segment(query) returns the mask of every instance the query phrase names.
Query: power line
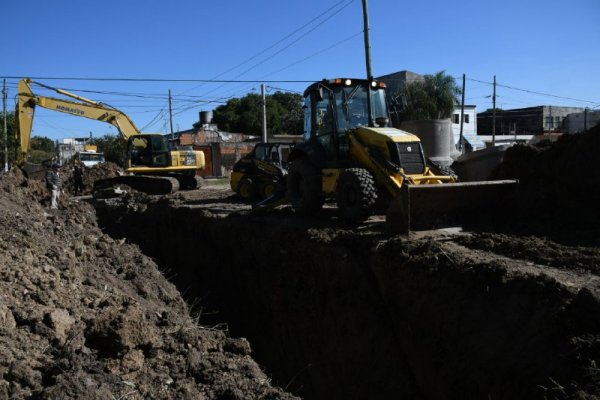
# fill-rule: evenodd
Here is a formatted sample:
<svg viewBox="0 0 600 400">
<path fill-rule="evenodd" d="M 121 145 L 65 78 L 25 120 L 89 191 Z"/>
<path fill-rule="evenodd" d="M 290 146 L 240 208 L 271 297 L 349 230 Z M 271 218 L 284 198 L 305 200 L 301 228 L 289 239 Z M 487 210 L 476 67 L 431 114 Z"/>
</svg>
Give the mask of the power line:
<svg viewBox="0 0 600 400">
<path fill-rule="evenodd" d="M 578 99 L 570 97 L 551 94 L 549 93 L 539 92 L 527 89 L 518 88 L 513 86 L 497 83 L 496 84 L 497 87 L 502 87 L 507 88 L 513 90 L 539 95 L 556 98 L 574 101 L 600 105 L 600 102 L 587 100 Z M 493 83 L 475 79 L 471 78 L 466 78 L 471 81 L 492 85 Z"/>
<path fill-rule="evenodd" d="M 164 107 L 163 109 L 162 109 L 158 112 L 152 120 L 140 129 L 142 132 L 146 130 L 148 127 L 153 125 L 165 111 Z"/>
<path fill-rule="evenodd" d="M 270 86 L 266 87 L 269 89 L 273 89 L 277 91 L 284 92 L 292 93 L 296 94 L 300 94 L 301 95 L 302 93 L 297 91 L 281 88 Z"/>
<path fill-rule="evenodd" d="M 273 75 L 298 64 L 316 56 L 325 52 L 333 48 L 354 38 L 364 33 L 360 31 L 356 33 L 331 45 L 323 49 L 297 61 L 292 63 L 287 66 L 272 72 L 268 75 Z"/>
<path fill-rule="evenodd" d="M 280 54 L 307 36 L 318 28 L 326 22 L 330 20 L 342 11 L 354 1 L 352 0 L 340 8 L 323 20 L 291 42 L 285 46 L 274 53 L 269 55 L 265 58 L 235 76 L 234 79 L 236 79 L 244 75 L 250 71 L 263 64 L 271 60 L 276 56 Z M 206 93 L 207 94 L 211 93 L 224 86 L 222 85 L 217 87 Z M 260 82 L 253 82 L 256 83 L 276 83 L 272 81 L 262 81 Z M 307 81 L 302 83 L 308 83 Z M 341 2 L 336 4 L 343 3 Z"/>
<path fill-rule="evenodd" d="M 292 63 L 284 67 L 264 75 L 263 78 L 283 71 L 318 55 L 323 53 L 348 41 L 362 34 L 364 32 L 360 31 L 356 33 L 329 46 L 310 55 Z M 248 87 L 244 90 L 246 92 L 251 89 Z M 236 92 L 235 88 L 234 90 L 226 93 Z M 260 82 L 268 82 L 268 81 L 261 80 Z M 241 86 L 236 88 L 241 90 Z"/>
<path fill-rule="evenodd" d="M 300 83 L 312 83 L 316 80 L 267 80 L 269 81 L 261 80 L 237 80 L 233 79 L 229 80 L 203 79 L 183 79 L 161 78 L 118 78 L 110 77 L 112 78 L 74 77 L 27 77 L 31 79 L 52 80 L 81 81 L 101 81 L 124 82 L 158 82 L 171 83 L 175 82 L 188 83 L 192 82 L 219 83 Z M 0 76 L 0 79 L 22 79 L 25 77 L 19 76 Z"/>
<path fill-rule="evenodd" d="M 272 59 L 275 56 L 281 53 L 311 33 L 323 24 L 338 14 L 352 3 L 352 2 L 348 3 L 324 20 L 287 45 L 273 54 L 269 56 L 262 61 L 245 70 L 245 71 L 240 74 L 236 76 L 236 78 L 243 75 L 253 69 L 267 61 Z"/>
<path fill-rule="evenodd" d="M 213 79 L 218 78 L 230 72 L 255 59 L 261 55 L 274 48 L 303 29 L 322 17 L 341 4 L 348 0 L 341 0 L 320 14 L 301 26 L 282 38 L 271 45 L 260 51 L 251 57 L 217 75 Z M 186 93 L 199 87 L 197 86 L 180 93 Z M 343 7 L 342 9 L 348 6 L 348 5 L 355 0 L 350 0 L 350 3 Z"/>
</svg>

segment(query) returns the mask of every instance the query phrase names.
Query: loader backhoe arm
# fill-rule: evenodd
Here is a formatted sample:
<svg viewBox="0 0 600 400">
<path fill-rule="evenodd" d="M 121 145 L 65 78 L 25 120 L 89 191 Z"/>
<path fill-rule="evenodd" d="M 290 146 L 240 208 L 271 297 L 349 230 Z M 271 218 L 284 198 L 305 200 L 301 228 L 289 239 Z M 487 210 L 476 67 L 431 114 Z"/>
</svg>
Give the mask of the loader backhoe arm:
<svg viewBox="0 0 600 400">
<path fill-rule="evenodd" d="M 18 99 L 16 111 L 18 125 L 17 134 L 20 141 L 21 151 L 18 163 L 24 163 L 29 150 L 34 115 L 36 106 L 77 116 L 91 119 L 108 123 L 114 126 L 118 129 L 124 140 L 128 140 L 131 136 L 140 134 L 139 130 L 132 120 L 124 113 L 119 110 L 101 103 L 73 94 L 63 90 L 54 88 L 38 83 L 27 78 L 19 81 L 18 92 Z M 60 94 L 70 97 L 79 101 L 75 101 L 35 95 L 31 89 L 31 83 L 53 90 Z"/>
</svg>

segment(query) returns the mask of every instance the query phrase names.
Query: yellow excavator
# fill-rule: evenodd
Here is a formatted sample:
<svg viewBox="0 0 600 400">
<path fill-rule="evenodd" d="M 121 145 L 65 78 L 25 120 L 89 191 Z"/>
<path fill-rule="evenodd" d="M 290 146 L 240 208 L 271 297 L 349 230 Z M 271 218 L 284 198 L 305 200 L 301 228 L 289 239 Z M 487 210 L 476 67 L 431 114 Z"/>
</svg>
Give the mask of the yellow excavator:
<svg viewBox="0 0 600 400">
<path fill-rule="evenodd" d="M 385 95 L 385 85 L 372 79 L 341 79 L 321 80 L 309 86 L 304 93 L 305 125 L 305 142 L 295 146 L 288 158 L 289 168 L 286 193 L 287 199 L 295 212 L 305 215 L 316 214 L 328 198 L 336 200 L 341 219 L 354 224 L 362 222 L 377 209 L 387 209 L 387 222 L 393 232 L 408 232 L 414 228 L 428 228 L 455 224 L 458 215 L 498 201 L 515 189 L 517 182 L 513 180 L 458 183 L 455 176 L 443 174 L 433 166 L 428 164 L 419 138 L 411 133 L 390 127 L 390 120 Z"/>
<path fill-rule="evenodd" d="M 177 149 L 172 149 L 168 141 L 163 135 L 142 133 L 127 115 L 114 107 L 82 97 L 64 90 L 51 87 L 27 78 L 19 81 L 16 114 L 18 125 L 17 133 L 20 141 L 20 150 L 18 164 L 25 165 L 29 150 L 35 110 L 36 106 L 72 115 L 109 123 L 117 128 L 121 136 L 127 143 L 127 175 L 95 181 L 95 187 L 100 189 L 119 184 L 125 184 L 137 190 L 151 194 L 168 194 L 180 189 L 187 190 L 197 188 L 201 183 L 202 179 L 196 176 L 196 171 L 203 169 L 205 165 L 204 153 L 200 151 Z M 77 101 L 35 95 L 30 88 L 32 84 L 54 91 Z"/>
</svg>

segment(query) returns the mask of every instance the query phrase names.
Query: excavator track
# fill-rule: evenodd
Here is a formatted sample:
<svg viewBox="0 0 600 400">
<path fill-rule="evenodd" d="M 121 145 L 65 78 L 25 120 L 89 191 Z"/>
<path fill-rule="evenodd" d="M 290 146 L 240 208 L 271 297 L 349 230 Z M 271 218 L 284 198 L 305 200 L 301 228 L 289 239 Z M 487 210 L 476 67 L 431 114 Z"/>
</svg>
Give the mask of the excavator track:
<svg viewBox="0 0 600 400">
<path fill-rule="evenodd" d="M 126 175 L 98 180 L 94 183 L 94 191 L 98 191 L 113 188 L 119 185 L 126 185 L 135 190 L 149 194 L 158 195 L 170 194 L 179 190 L 179 183 L 176 178 L 160 176 L 134 175 Z"/>
<path fill-rule="evenodd" d="M 191 175 L 179 175 L 175 177 L 179 183 L 179 190 L 193 190 L 199 188 L 203 185 L 204 180 L 202 177 L 195 175 L 189 176 Z"/>
</svg>

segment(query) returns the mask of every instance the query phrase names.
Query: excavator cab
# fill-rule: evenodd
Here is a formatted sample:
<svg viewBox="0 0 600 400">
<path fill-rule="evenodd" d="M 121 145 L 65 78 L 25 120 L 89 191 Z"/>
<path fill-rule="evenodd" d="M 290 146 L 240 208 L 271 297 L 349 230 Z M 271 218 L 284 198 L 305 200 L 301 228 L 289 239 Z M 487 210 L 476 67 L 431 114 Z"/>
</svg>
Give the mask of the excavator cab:
<svg viewBox="0 0 600 400">
<path fill-rule="evenodd" d="M 167 141 L 162 135 L 142 134 L 139 135 L 130 137 L 127 144 L 130 163 L 129 167 L 137 167 L 141 166 L 152 167 L 167 167 L 171 165 L 171 156 Z"/>
</svg>

